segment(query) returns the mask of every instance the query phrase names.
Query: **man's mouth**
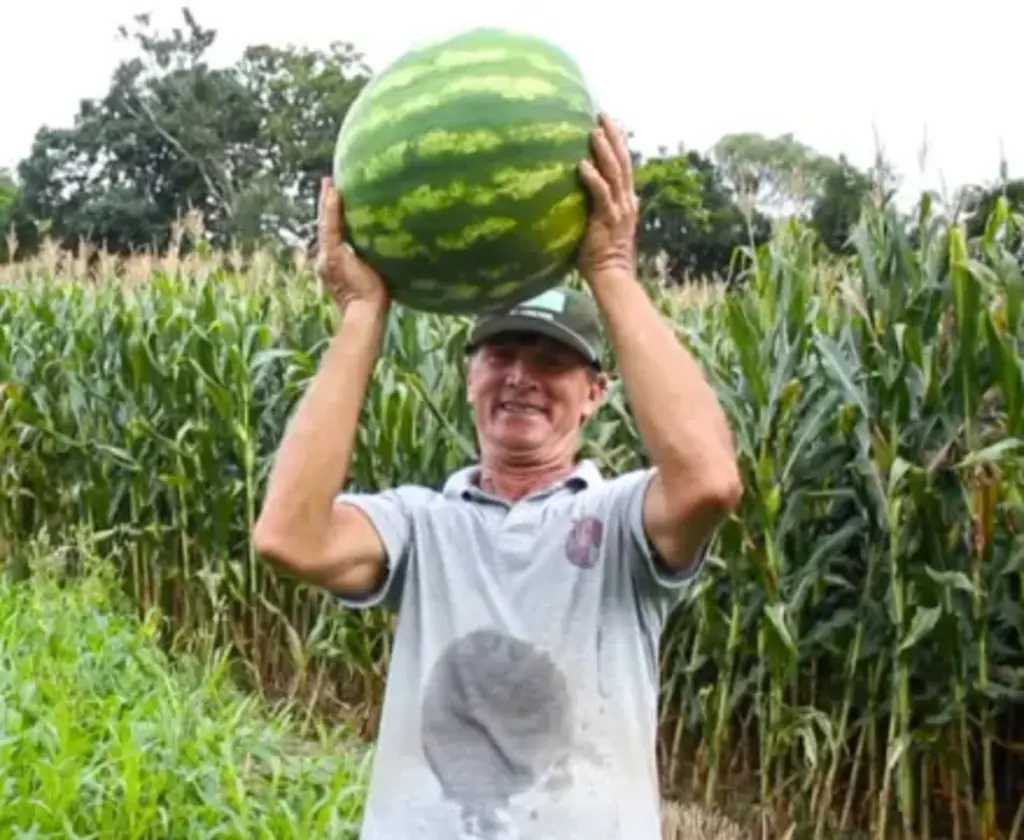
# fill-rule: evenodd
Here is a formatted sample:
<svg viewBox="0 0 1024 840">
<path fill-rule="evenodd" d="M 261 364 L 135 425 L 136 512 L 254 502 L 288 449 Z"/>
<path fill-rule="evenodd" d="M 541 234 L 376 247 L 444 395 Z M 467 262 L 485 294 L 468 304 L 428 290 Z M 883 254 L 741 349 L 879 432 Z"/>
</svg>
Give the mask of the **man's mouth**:
<svg viewBox="0 0 1024 840">
<path fill-rule="evenodd" d="M 498 409 L 509 414 L 522 415 L 542 415 L 544 412 L 542 408 L 532 404 L 516 401 L 503 401 L 498 404 Z"/>
</svg>

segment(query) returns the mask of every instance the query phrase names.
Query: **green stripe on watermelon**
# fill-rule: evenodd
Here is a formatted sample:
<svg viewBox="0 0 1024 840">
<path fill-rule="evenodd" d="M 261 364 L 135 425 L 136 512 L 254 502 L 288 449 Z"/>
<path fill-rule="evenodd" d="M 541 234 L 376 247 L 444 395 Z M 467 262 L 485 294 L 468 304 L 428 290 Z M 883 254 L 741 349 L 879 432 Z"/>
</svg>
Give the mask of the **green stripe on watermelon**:
<svg viewBox="0 0 1024 840">
<path fill-rule="evenodd" d="M 407 160 L 397 180 L 401 184 L 415 185 L 399 190 L 390 178 L 380 177 L 372 182 L 351 182 L 343 175 L 340 186 L 353 208 L 349 223 L 356 224 L 365 219 L 392 219 L 397 224 L 410 212 L 423 208 L 440 209 L 448 203 L 470 203 L 483 208 L 495 198 L 506 196 L 526 200 L 537 191 L 553 181 L 560 181 L 566 190 L 580 189 L 577 170 L 578 163 L 586 153 L 586 140 L 534 146 L 513 144 L 468 156 L 429 160 L 414 157 Z"/>
<path fill-rule="evenodd" d="M 377 249 L 371 244 L 374 237 L 401 233 L 417 244 L 400 256 L 407 257 L 428 256 L 433 252 L 452 250 L 442 244 L 441 238 L 460 238 L 463 232 L 491 219 L 533 219 L 533 223 L 517 224 L 514 229 L 524 231 L 532 227 L 538 231 L 538 241 L 555 233 L 546 219 L 549 214 L 565 219 L 558 211 L 564 201 L 569 208 L 569 219 L 585 219 L 586 206 L 582 189 L 574 189 L 577 177 L 574 167 L 566 165 L 526 197 L 504 194 L 493 188 L 473 200 L 473 193 L 468 194 L 470 200 L 460 200 L 455 193 L 429 193 L 423 188 L 411 191 L 402 198 L 400 204 L 385 207 L 361 206 L 348 213 L 348 226 L 353 244 L 370 251 Z M 472 259 L 478 256 L 465 249 L 461 255 L 443 254 L 445 265 L 453 265 L 452 259 Z M 442 228 L 438 226 L 438 218 L 445 220 Z M 536 241 L 529 241 L 526 245 L 536 247 Z M 530 173 L 524 173 L 523 178 L 528 178 Z"/>
<path fill-rule="evenodd" d="M 407 105 L 376 109 L 354 123 L 346 122 L 339 139 L 337 155 L 352 159 L 364 156 L 403 140 L 408 140 L 427 130 L 473 130 L 483 123 L 492 124 L 497 130 L 506 125 L 521 125 L 525 123 L 575 121 L 592 125 L 596 120 L 596 109 L 592 100 L 576 92 L 561 91 L 555 86 L 537 80 L 512 77 L 481 77 L 464 81 L 457 93 L 449 90 L 442 95 L 425 93 L 410 99 Z"/>
<path fill-rule="evenodd" d="M 340 184 L 349 193 L 358 188 L 368 191 L 368 196 L 378 194 L 377 183 L 385 191 L 392 182 L 389 177 L 403 169 L 405 175 L 418 183 L 424 178 L 432 185 L 443 185 L 452 174 L 464 174 L 468 166 L 475 172 L 484 173 L 497 162 L 506 166 L 533 165 L 539 160 L 578 161 L 588 153 L 588 135 L 593 123 L 589 119 L 554 122 L 538 119 L 527 123 L 498 126 L 488 130 L 460 129 L 453 125 L 438 126 L 413 139 L 399 140 L 366 151 L 366 155 L 350 157 L 354 164 L 340 170 Z M 444 140 L 451 138 L 445 149 Z M 538 110 L 536 116 L 546 116 Z"/>
<path fill-rule="evenodd" d="M 519 55 L 503 50 L 480 51 L 473 53 L 461 53 L 464 63 L 450 63 L 447 56 L 410 66 L 384 78 L 377 84 L 367 85 L 361 92 L 360 108 L 389 109 L 399 103 L 422 94 L 438 95 L 446 92 L 468 78 L 492 78 L 497 93 L 501 78 L 528 79 L 588 98 L 589 92 L 581 77 L 570 68 L 557 64 L 542 56 Z"/>
<path fill-rule="evenodd" d="M 453 266 L 444 272 L 430 273 L 430 263 L 426 262 L 425 273 L 407 282 L 402 288 L 402 301 L 405 305 L 428 311 L 466 313 L 504 306 L 530 298 L 561 280 L 573 264 L 578 242 L 586 227 L 588 202 L 582 194 L 576 193 L 564 199 L 547 213 L 533 231 L 547 243 L 543 249 L 522 248 L 518 243 L 510 247 L 517 256 L 501 260 L 490 268 L 481 268 L 472 262 L 459 268 Z M 407 270 L 409 265 L 398 261 L 390 264 L 384 259 L 384 271 Z M 509 247 L 507 238 L 491 244 Z M 536 254 L 532 260 L 522 255 Z"/>
<path fill-rule="evenodd" d="M 417 278 L 403 288 L 401 304 L 418 310 L 450 314 L 465 314 L 485 312 L 489 309 L 499 309 L 535 296 L 563 279 L 566 270 L 557 267 L 547 266 L 541 271 L 530 277 L 525 271 L 514 272 L 511 280 L 495 279 L 492 285 L 482 285 L 480 273 L 475 271 L 471 276 L 460 275 L 443 279 Z"/>
<path fill-rule="evenodd" d="M 371 174 L 381 160 L 391 160 L 391 166 L 382 168 L 385 172 L 396 165 L 400 165 L 404 155 L 418 157 L 459 156 L 502 145 L 551 144 L 564 140 L 575 140 L 577 149 L 586 149 L 586 136 L 596 123 L 595 109 L 590 107 L 567 111 L 564 101 L 557 99 L 521 105 L 509 108 L 482 97 L 454 103 L 435 112 L 426 127 L 421 119 L 412 120 L 408 125 L 398 124 L 371 135 L 367 134 L 340 150 L 337 156 L 349 162 L 353 174 L 345 173 L 352 182 L 375 176 Z M 486 120 L 487 128 L 481 128 L 481 120 Z M 475 114 L 468 112 L 470 108 L 479 109 Z"/>
<path fill-rule="evenodd" d="M 408 51 L 389 66 L 386 72 L 372 80 L 386 89 L 387 85 L 381 83 L 393 77 L 403 83 L 407 77 L 404 71 L 432 64 L 442 69 L 457 66 L 469 66 L 489 61 L 494 54 L 525 56 L 540 62 L 545 66 L 556 66 L 575 79 L 581 76 L 579 66 L 569 54 L 550 43 L 531 35 L 502 29 L 486 27 L 468 31 L 452 37 L 444 38 L 420 45 Z"/>
<path fill-rule="evenodd" d="M 352 167 L 346 171 L 346 183 L 349 189 L 365 182 L 372 182 L 397 172 L 410 162 L 418 161 L 431 167 L 431 173 L 440 159 L 449 158 L 460 166 L 471 154 L 473 161 L 479 160 L 482 154 L 489 151 L 501 154 L 500 150 L 544 145 L 549 151 L 554 143 L 573 143 L 573 155 L 578 152 L 580 140 L 584 138 L 588 129 L 569 122 L 519 125 L 496 130 L 475 129 L 467 131 L 431 130 L 412 141 L 401 141 L 375 154 L 359 167 Z"/>
</svg>

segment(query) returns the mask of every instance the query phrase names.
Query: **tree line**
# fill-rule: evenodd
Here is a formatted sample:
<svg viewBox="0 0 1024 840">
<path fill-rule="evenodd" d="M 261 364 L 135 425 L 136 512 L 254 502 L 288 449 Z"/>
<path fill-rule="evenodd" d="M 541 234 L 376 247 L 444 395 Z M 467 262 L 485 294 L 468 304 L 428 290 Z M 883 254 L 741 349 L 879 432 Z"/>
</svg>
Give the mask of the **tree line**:
<svg viewBox="0 0 1024 840">
<path fill-rule="evenodd" d="M 0 260 L 30 257 L 47 237 L 72 250 L 83 241 L 119 254 L 167 247 L 174 222 L 188 212 L 201 212 L 209 241 L 214 247 L 286 251 L 311 246 L 315 235 L 315 203 L 320 175 L 331 170 L 336 133 L 349 107 L 372 73 L 352 43 L 334 42 L 325 50 L 252 44 L 230 67 L 212 67 L 207 56 L 217 36 L 185 8 L 181 24 L 164 33 L 154 29 L 148 15 L 138 15 L 118 33 L 134 46 L 134 56 L 117 64 L 104 96 L 82 101 L 70 127 L 40 127 L 29 152 L 13 171 L 0 172 Z M 779 216 L 797 216 L 815 231 L 821 248 L 839 254 L 853 251 L 848 236 L 866 201 L 890 202 L 896 192 L 897 176 L 881 157 L 868 170 L 815 151 L 790 134 L 773 137 L 751 132 L 724 135 L 707 154 L 680 146 L 635 159 L 642 210 L 638 234 L 639 255 L 675 283 L 694 277 L 730 277 L 736 247 L 764 243 Z M 969 185 L 957 195 L 958 211 L 977 234 L 992 203 L 1003 193 L 1017 209 L 1024 208 L 1024 180 L 1008 181 L 1004 178 L 987 185 Z"/>
</svg>

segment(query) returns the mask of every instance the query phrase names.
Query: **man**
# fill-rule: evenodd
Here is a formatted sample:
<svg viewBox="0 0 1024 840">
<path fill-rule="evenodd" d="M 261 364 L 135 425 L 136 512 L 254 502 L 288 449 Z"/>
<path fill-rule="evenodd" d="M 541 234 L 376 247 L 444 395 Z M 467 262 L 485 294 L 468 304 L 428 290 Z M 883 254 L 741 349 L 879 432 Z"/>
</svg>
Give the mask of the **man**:
<svg viewBox="0 0 1024 840">
<path fill-rule="evenodd" d="M 705 545 L 739 499 L 741 487 L 729 429 L 712 390 L 647 297 L 635 277 L 634 238 L 638 210 L 629 154 L 622 136 L 603 115 L 580 173 L 595 202 L 578 263 L 593 296 L 553 290 L 524 308 L 479 322 L 471 335 L 466 381 L 477 429 L 480 461 L 452 475 L 442 490 L 407 485 L 377 493 L 335 495 L 344 484 L 365 392 L 381 343 L 388 301 L 383 281 L 341 244 L 342 201 L 326 182 L 320 206 L 320 273 L 342 310 L 340 327 L 281 442 L 254 537 L 257 550 L 280 566 L 358 608 L 385 603 L 400 613 L 362 838 L 368 840 L 480 838 L 650 840 L 660 837 L 658 784 L 654 759 L 660 631 L 667 613 L 699 567 Z M 609 479 L 576 457 L 581 427 L 600 405 L 607 383 L 600 364 L 600 320 L 606 327 L 652 468 Z"/>
</svg>

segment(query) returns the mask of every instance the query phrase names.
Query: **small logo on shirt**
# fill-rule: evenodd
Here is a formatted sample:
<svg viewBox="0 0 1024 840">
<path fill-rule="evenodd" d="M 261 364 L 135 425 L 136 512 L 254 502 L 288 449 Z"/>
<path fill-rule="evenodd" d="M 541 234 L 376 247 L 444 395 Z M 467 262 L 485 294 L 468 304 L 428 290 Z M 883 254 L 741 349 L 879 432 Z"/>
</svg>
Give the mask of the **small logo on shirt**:
<svg viewBox="0 0 1024 840">
<path fill-rule="evenodd" d="M 603 523 L 596 518 L 587 516 L 574 521 L 566 540 L 565 550 L 567 559 L 579 568 L 588 569 L 593 567 L 597 561 L 603 536 Z"/>
</svg>

